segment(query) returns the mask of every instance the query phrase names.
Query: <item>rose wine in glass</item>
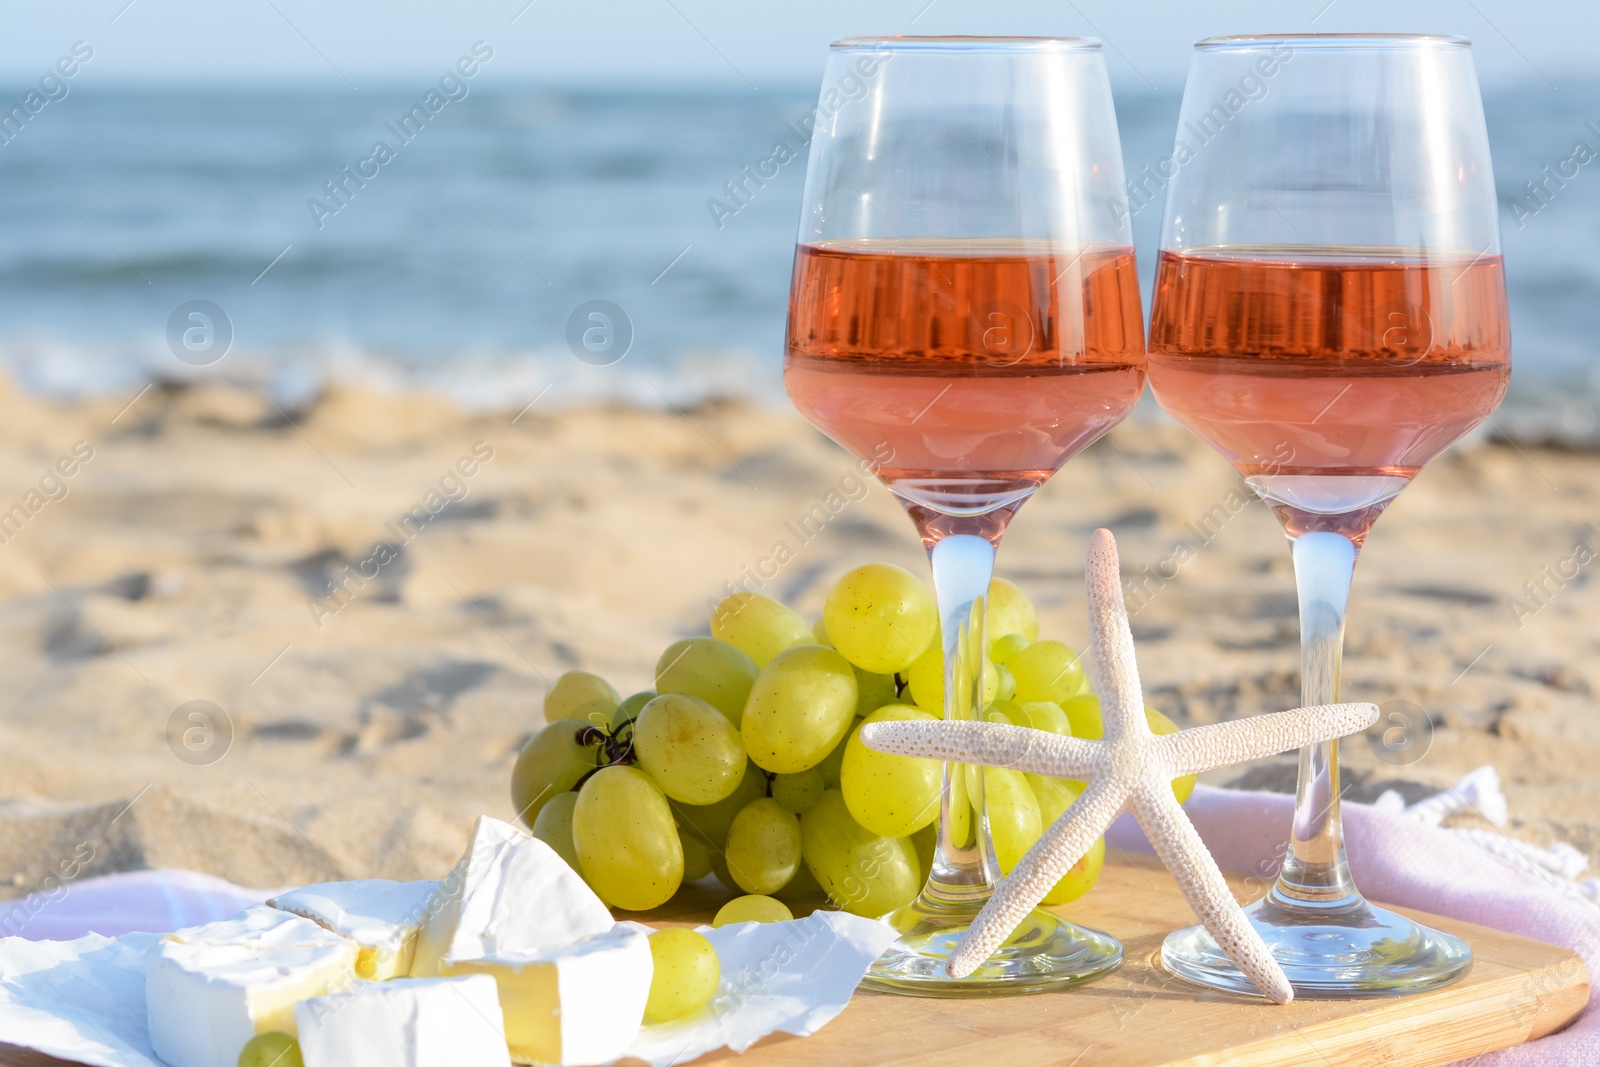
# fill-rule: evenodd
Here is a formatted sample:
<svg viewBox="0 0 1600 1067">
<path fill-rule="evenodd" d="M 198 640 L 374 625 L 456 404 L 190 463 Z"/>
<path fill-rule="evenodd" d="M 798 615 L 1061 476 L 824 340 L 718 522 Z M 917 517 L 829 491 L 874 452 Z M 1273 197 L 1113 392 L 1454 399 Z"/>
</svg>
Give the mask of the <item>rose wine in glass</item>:
<svg viewBox="0 0 1600 1067">
<path fill-rule="evenodd" d="M 930 556 L 940 618 L 947 719 L 974 719 L 981 709 L 984 610 L 997 543 L 1015 512 L 1064 462 L 1127 415 L 1144 386 L 1145 349 L 1120 152 L 1106 73 L 1097 41 L 1046 38 L 876 38 L 839 41 L 831 49 L 809 161 L 791 294 L 784 382 L 796 409 L 848 451 L 873 461 L 878 475 L 908 512 Z M 999 880 L 979 775 L 945 766 L 932 873 L 918 899 L 884 918 L 902 933 L 865 979 L 874 988 L 928 997 L 1045 990 L 1093 978 L 1117 966 L 1123 950 L 1116 940 L 1039 909 L 976 973 L 961 980 L 947 975 L 947 959 Z"/>
<path fill-rule="evenodd" d="M 1291 542 L 1300 606 L 1303 705 L 1338 702 L 1345 612 L 1356 556 L 1383 510 L 1434 457 L 1486 418 L 1503 398 L 1510 374 L 1510 342 L 1496 200 L 1478 89 L 1467 42 L 1453 38 L 1394 35 L 1214 38 L 1197 44 L 1180 120 L 1179 145 L 1202 130 L 1170 185 L 1151 327 L 1149 369 L 1153 391 L 1167 411 L 1226 457 L 1279 518 Z M 1365 901 L 1349 876 L 1341 822 L 1337 741 L 1302 750 L 1294 820 L 1281 872 L 1269 894 L 1246 909 L 1300 996 L 1387 997 L 1437 988 L 1466 974 L 1472 959 L 1467 943 Z M 1252 987 L 1198 925 L 1168 936 L 1162 962 L 1182 978 L 1247 993 Z M 1212 103 L 1247 84 L 1253 88 L 1237 109 Z"/>
<path fill-rule="evenodd" d="M 919 521 L 938 524 L 940 515 L 989 516 L 1000 524 L 1063 463 L 1125 416 L 1143 389 L 1143 327 L 1134 254 L 1129 248 L 1077 253 L 1079 261 L 1013 243 L 985 242 L 977 247 L 929 242 L 915 248 L 857 244 L 801 246 L 796 255 L 785 380 L 791 401 L 814 425 L 860 456 L 887 444 L 889 457 L 877 472 Z M 1077 287 L 1070 313 L 1078 320 L 1063 324 L 1058 278 Z M 1073 350 L 1059 350 L 1064 329 Z"/>
<path fill-rule="evenodd" d="M 1340 530 L 1359 545 L 1385 505 L 1437 454 L 1483 420 L 1500 402 L 1510 378 L 1509 346 L 1501 256 L 1427 257 L 1398 251 L 1319 249 L 1314 252 L 1246 248 L 1185 255 L 1164 253 L 1159 263 L 1150 363 L 1165 410 L 1228 457 L 1254 490 L 1274 506 L 1291 535 L 1327 525 L 1313 516 L 1342 516 Z M 1384 312 L 1401 306 L 1415 312 Z"/>
</svg>

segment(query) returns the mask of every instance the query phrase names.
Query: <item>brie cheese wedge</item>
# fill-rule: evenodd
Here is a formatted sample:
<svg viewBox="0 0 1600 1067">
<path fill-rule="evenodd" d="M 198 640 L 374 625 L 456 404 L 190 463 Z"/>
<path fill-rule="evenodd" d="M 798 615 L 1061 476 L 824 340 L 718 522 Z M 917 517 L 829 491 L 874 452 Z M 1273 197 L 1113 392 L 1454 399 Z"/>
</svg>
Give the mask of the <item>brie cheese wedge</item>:
<svg viewBox="0 0 1600 1067">
<path fill-rule="evenodd" d="M 518 1062 L 567 1066 L 606 1063 L 621 1056 L 639 1033 L 653 974 L 652 956 L 645 930 L 632 924 L 617 924 L 610 930 L 534 955 L 503 953 L 470 960 L 445 960 L 444 967 L 448 974 L 492 975 L 496 982 L 512 1058 Z M 307 1067 L 318 1067 L 307 1058 Z"/>
<path fill-rule="evenodd" d="M 360 978 L 381 981 L 410 973 L 417 934 L 426 917 L 430 900 L 440 885 L 437 881 L 398 882 L 380 879 L 315 884 L 283 894 L 267 902 L 270 906 L 313 920 L 326 928 L 354 940 L 360 948 L 354 969 Z"/>
<path fill-rule="evenodd" d="M 147 1011 L 152 1049 L 170 1067 L 236 1067 L 241 1049 L 257 1033 L 277 1030 L 295 1032 L 294 1005 L 307 998 L 350 987 L 355 980 L 356 943 L 307 919 L 260 905 L 234 918 L 172 933 L 151 947 L 146 974 Z"/>
<path fill-rule="evenodd" d="M 428 906 L 428 917 L 418 937 L 411 974 L 420 978 L 440 975 L 442 962 L 478 959 L 498 954 L 532 955 L 609 929 L 615 924 L 607 907 L 572 868 L 546 843 L 488 815 L 479 817 L 466 854 L 440 885 Z"/>
<path fill-rule="evenodd" d="M 304 1000 L 295 1008 L 301 1053 L 305 1067 L 509 1067 L 506 1037 L 494 982 L 483 975 L 448 978 L 424 979 L 401 978 L 381 983 L 363 984 L 355 990 Z"/>
</svg>

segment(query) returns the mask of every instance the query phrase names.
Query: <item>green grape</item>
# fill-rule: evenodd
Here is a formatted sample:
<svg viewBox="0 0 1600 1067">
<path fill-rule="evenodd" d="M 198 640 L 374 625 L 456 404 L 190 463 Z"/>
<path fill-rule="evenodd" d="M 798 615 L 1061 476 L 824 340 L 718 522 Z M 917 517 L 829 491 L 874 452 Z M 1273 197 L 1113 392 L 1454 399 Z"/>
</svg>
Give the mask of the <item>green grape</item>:
<svg viewBox="0 0 1600 1067">
<path fill-rule="evenodd" d="M 1085 693 L 1059 703 L 1068 718 L 1072 736 L 1089 740 L 1103 739 L 1104 727 L 1099 697 L 1092 693 Z"/>
<path fill-rule="evenodd" d="M 938 823 L 934 821 L 911 835 L 910 839 L 917 856 L 921 870 L 921 879 L 925 882 L 931 874 L 937 839 Z"/>
<path fill-rule="evenodd" d="M 1039 838 L 1042 832 L 1040 806 L 1023 772 L 1003 768 L 987 767 L 983 769 L 986 811 L 997 862 L 1002 874 L 1008 874 Z"/>
<path fill-rule="evenodd" d="M 698 697 L 719 710 L 736 726 L 740 725 L 746 701 L 759 669 L 746 653 L 725 642 L 706 637 L 682 639 L 669 646 L 661 655 L 655 669 L 656 689 L 659 694 L 678 693 Z"/>
<path fill-rule="evenodd" d="M 884 706 L 900 703 L 894 676 L 864 671 L 852 665 L 857 683 L 858 697 L 854 716 L 860 718 Z"/>
<path fill-rule="evenodd" d="M 578 797 L 577 792 L 569 791 L 552 797 L 540 810 L 531 827 L 532 836 L 543 840 L 575 871 L 580 869 L 572 833 L 572 820 Z"/>
<path fill-rule="evenodd" d="M 850 733 L 841 770 L 841 792 L 851 816 L 866 830 L 888 837 L 906 837 L 937 819 L 944 765 L 938 760 L 887 754 L 868 748 L 861 739 L 859 726 Z M 890 705 L 865 717 L 861 724 L 900 721 L 929 722 L 938 721 L 936 716 L 916 708 Z"/>
<path fill-rule="evenodd" d="M 992 671 L 995 676 L 995 694 L 994 699 L 998 701 L 1011 701 L 1015 699 L 1016 693 L 1016 686 L 1015 677 L 1007 667 L 996 663 L 986 663 L 985 668 L 986 673 Z"/>
<path fill-rule="evenodd" d="M 751 690 L 742 723 L 742 737 L 746 751 L 756 764 L 773 773 L 793 773 L 818 765 L 851 727 L 858 698 L 854 669 L 838 651 L 811 644 L 783 652 L 763 669 Z"/>
<path fill-rule="evenodd" d="M 959 847 L 975 846 L 974 817 L 971 801 L 972 794 L 967 783 L 969 773 L 976 779 L 977 769 L 969 765 L 962 765 L 963 773 L 951 773 L 950 778 L 951 793 L 948 808 L 948 839 Z"/>
<path fill-rule="evenodd" d="M 573 719 L 604 727 L 608 724 L 621 699 L 616 690 L 604 679 L 592 673 L 574 670 L 565 673 L 558 677 L 545 694 L 543 708 L 547 723 L 563 719 Z"/>
<path fill-rule="evenodd" d="M 801 901 L 821 894 L 822 890 L 806 863 L 802 862 L 789 882 L 772 895 L 784 901 Z"/>
<path fill-rule="evenodd" d="M 801 862 L 801 839 L 799 821 L 795 815 L 785 810 L 773 799 L 764 797 L 753 801 L 737 814 L 728 831 L 725 850 L 725 859 L 730 874 L 741 889 L 750 894 L 771 894 L 789 882 Z"/>
<path fill-rule="evenodd" d="M 935 641 L 906 672 L 910 695 L 918 707 L 940 715 L 944 714 L 944 660 L 940 641 Z M 999 679 L 997 673 L 987 663 L 983 672 L 982 685 L 983 702 L 985 707 L 997 697 Z"/>
<path fill-rule="evenodd" d="M 279 1030 L 256 1034 L 243 1047 L 239 1056 L 238 1067 L 304 1067 L 300 1046 L 295 1037 Z"/>
<path fill-rule="evenodd" d="M 620 733 L 624 728 L 636 721 L 644 706 L 658 695 L 654 690 L 645 690 L 633 694 L 623 700 L 613 714 L 609 725 L 610 731 L 614 736 Z"/>
<path fill-rule="evenodd" d="M 725 851 L 713 851 L 708 853 L 713 873 L 717 880 L 723 887 L 736 894 L 743 894 L 745 891 L 733 877 L 728 868 Z"/>
<path fill-rule="evenodd" d="M 828 636 L 824 618 L 819 615 L 812 625 L 812 632 L 816 643 L 828 647 L 834 647 L 833 640 Z"/>
<path fill-rule="evenodd" d="M 670 799 L 698 805 L 711 804 L 732 794 L 742 780 L 747 762 L 738 730 L 715 708 L 699 698 L 672 693 L 659 695 L 647 704 L 633 727 L 633 748 L 638 764 Z"/>
<path fill-rule="evenodd" d="M 911 695 L 916 706 L 942 715 L 944 686 L 942 650 L 937 640 L 908 668 L 903 672 L 907 682 L 907 692 Z"/>
<path fill-rule="evenodd" d="M 704 1008 L 715 995 L 721 978 L 720 963 L 714 948 L 705 937 L 687 928 L 675 927 L 656 931 L 648 937 L 654 967 L 644 1014 L 646 1020 L 659 1023 L 686 1017 Z"/>
<path fill-rule="evenodd" d="M 1012 658 L 1009 668 L 1016 681 L 1016 696 L 1019 701 L 1050 701 L 1059 703 L 1080 693 L 1085 687 L 1085 671 L 1076 653 L 1069 646 L 1057 641 L 1046 640 L 1033 643 Z"/>
<path fill-rule="evenodd" d="M 963 783 L 968 805 L 971 808 L 971 798 L 980 796 L 982 782 L 983 766 L 971 764 L 961 765 L 952 765 L 951 769 L 953 778 Z"/>
<path fill-rule="evenodd" d="M 839 907 L 854 914 L 876 918 L 887 914 L 914 899 L 922 886 L 918 856 L 909 838 L 892 838 L 874 834 L 852 819 L 841 792 L 829 790 L 817 805 L 800 818 L 804 859 L 819 884 Z"/>
<path fill-rule="evenodd" d="M 1070 723 L 1072 736 L 1093 740 L 1103 739 L 1104 727 L 1099 697 L 1091 693 L 1086 693 L 1063 702 L 1061 706 Z M 1178 725 L 1159 711 L 1147 705 L 1145 709 L 1146 718 L 1152 733 L 1158 736 L 1167 735 L 1180 731 Z M 1185 802 L 1192 793 L 1196 783 L 1196 775 L 1188 775 L 1174 780 L 1173 791 L 1179 803 Z"/>
<path fill-rule="evenodd" d="M 712 921 L 713 928 L 745 922 L 767 923 L 793 920 L 793 914 L 787 906 L 773 897 L 764 895 L 745 895 L 733 899 L 721 907 Z"/>
<path fill-rule="evenodd" d="M 773 799 L 788 812 L 798 815 L 813 807 L 820 799 L 827 786 L 822 774 L 815 767 L 807 770 L 790 774 L 779 774 L 773 780 L 771 790 Z"/>
<path fill-rule="evenodd" d="M 842 739 L 815 768 L 821 774 L 826 787 L 834 789 L 839 788 L 842 762 L 847 746 L 849 735 L 848 731 Z"/>
<path fill-rule="evenodd" d="M 715 803 L 701 806 L 671 802 L 672 809 L 681 825 L 705 844 L 710 852 L 714 870 L 724 848 L 729 827 L 737 813 L 751 801 L 766 795 L 767 779 L 766 773 L 747 761 L 739 784 L 731 795 Z"/>
<path fill-rule="evenodd" d="M 1022 634 L 1013 633 L 1004 635 L 991 642 L 989 654 L 991 661 L 999 665 L 1008 665 L 1013 657 L 1028 646 L 1032 642 Z"/>
<path fill-rule="evenodd" d="M 713 872 L 708 845 L 692 830 L 687 830 L 680 825 L 677 830 L 684 859 L 683 884 L 696 881 Z"/>
<path fill-rule="evenodd" d="M 910 572 L 894 565 L 878 563 L 857 567 L 841 577 L 827 594 L 823 615 L 827 632 L 841 654 L 854 665 L 873 673 L 892 674 L 909 667 L 933 640 L 938 630 L 938 614 L 934 598 L 925 585 Z"/>
<path fill-rule="evenodd" d="M 1042 828 L 1048 829 L 1084 791 L 1084 783 L 1027 773 L 1025 777 L 1035 796 L 1039 808 Z"/>
<path fill-rule="evenodd" d="M 579 735 L 588 728 L 578 722 L 563 720 L 548 724 L 526 742 L 512 770 L 511 795 L 513 806 L 524 823 L 531 827 L 536 820 L 541 808 L 553 797 L 574 789 L 582 778 L 599 765 L 598 751 L 580 742 Z"/>
<path fill-rule="evenodd" d="M 609 905 L 627 910 L 646 910 L 662 904 L 676 892 L 682 880 L 685 862 L 668 802 L 646 773 L 632 766 L 615 765 L 599 770 L 581 787 L 571 826 L 582 875 L 599 897 Z"/>
<path fill-rule="evenodd" d="M 1106 844 L 1102 835 L 1043 898 L 1043 903 L 1050 905 L 1064 904 L 1077 899 L 1089 891 L 1097 881 L 1104 863 Z M 1043 830 L 1048 830 L 1081 794 L 1083 786 L 1079 783 L 1029 774 L 1025 776 L 1038 802 Z"/>
<path fill-rule="evenodd" d="M 738 592 L 726 598 L 713 609 L 710 628 L 713 637 L 726 642 L 742 650 L 761 668 L 779 653 L 794 646 L 814 643 L 815 639 L 811 628 L 801 616 L 777 601 L 756 593 Z"/>
<path fill-rule="evenodd" d="M 1028 721 L 1024 724 L 1033 728 L 1068 737 L 1071 733 L 1069 719 L 1058 704 L 1046 701 L 1031 701 L 1018 705 Z"/>
<path fill-rule="evenodd" d="M 1000 639 L 1013 635 L 1020 635 L 1029 643 L 1038 639 L 1039 621 L 1033 604 L 1017 585 L 1003 578 L 994 578 L 989 586 L 985 617 L 986 649 L 991 650 Z"/>
<path fill-rule="evenodd" d="M 986 707 L 983 717 L 985 721 L 1026 727 L 1031 725 L 1024 709 L 1013 701 L 998 699 Z"/>
</svg>

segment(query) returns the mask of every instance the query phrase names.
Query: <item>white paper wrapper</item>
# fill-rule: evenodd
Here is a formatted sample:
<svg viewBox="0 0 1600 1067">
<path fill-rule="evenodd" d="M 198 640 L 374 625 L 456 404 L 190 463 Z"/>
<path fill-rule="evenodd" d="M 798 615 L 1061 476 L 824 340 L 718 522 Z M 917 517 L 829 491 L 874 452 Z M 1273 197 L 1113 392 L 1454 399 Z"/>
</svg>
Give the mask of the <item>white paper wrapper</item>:
<svg viewBox="0 0 1600 1067">
<path fill-rule="evenodd" d="M 37 1050 L 65 1060 L 103 1067 L 163 1067 L 151 1048 L 148 1031 L 145 990 L 146 955 L 160 934 L 126 934 L 114 939 L 92 934 L 74 941 L 30 941 L 17 937 L 0 939 L 0 1040 Z"/>
<path fill-rule="evenodd" d="M 805 919 L 769 924 L 746 923 L 717 929 L 700 928 L 718 951 L 723 980 L 713 1004 L 692 1018 L 644 1027 L 627 1055 L 660 1067 L 684 1062 L 725 1045 L 739 1053 L 771 1032 L 811 1035 L 843 1010 L 870 964 L 897 938 L 893 930 L 883 923 L 838 912 L 818 912 Z M 74 941 L 38 942 L 17 938 L 0 939 L 0 1040 L 94 1067 L 163 1067 L 149 1045 L 145 997 L 145 962 L 149 946 L 161 935 L 129 934 L 113 939 L 94 934 Z"/>
<path fill-rule="evenodd" d="M 645 1025 L 625 1057 L 643 1060 L 655 1067 L 683 1063 L 723 1046 L 741 1053 L 765 1035 L 779 1031 L 800 1036 L 812 1035 L 844 1009 L 868 968 L 899 936 L 888 924 L 836 911 L 818 911 L 803 919 L 777 923 L 743 923 L 718 929 L 698 928 L 717 950 L 723 978 L 716 996 L 702 1013 L 672 1023 Z"/>
</svg>

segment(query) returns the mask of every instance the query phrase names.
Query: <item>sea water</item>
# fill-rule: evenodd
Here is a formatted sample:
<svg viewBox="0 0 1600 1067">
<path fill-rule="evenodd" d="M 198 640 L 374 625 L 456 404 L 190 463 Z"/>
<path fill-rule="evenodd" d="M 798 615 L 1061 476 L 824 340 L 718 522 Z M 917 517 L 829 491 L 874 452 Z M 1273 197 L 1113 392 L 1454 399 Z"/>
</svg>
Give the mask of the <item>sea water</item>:
<svg viewBox="0 0 1600 1067">
<path fill-rule="evenodd" d="M 731 394 L 780 405 L 784 318 L 815 88 L 577 92 L 496 84 L 484 76 L 436 111 L 415 112 L 430 84 L 328 90 L 76 88 L 0 139 L 0 363 L 28 389 L 60 394 L 131 393 L 150 380 L 252 380 L 293 405 L 331 379 L 439 389 L 473 405 L 566 404 L 611 399 L 664 406 Z M 1526 439 L 1600 440 L 1600 256 L 1600 87 L 1491 90 L 1485 99 L 1501 201 L 1515 359 L 1511 397 L 1494 422 L 1498 432 Z M 1127 173 L 1136 180 L 1171 151 L 1178 96 L 1121 91 L 1118 106 Z M 1162 209 L 1159 190 L 1136 193 L 1130 206 L 1146 297 Z M 216 305 L 226 322 L 191 318 L 194 300 Z"/>
</svg>

